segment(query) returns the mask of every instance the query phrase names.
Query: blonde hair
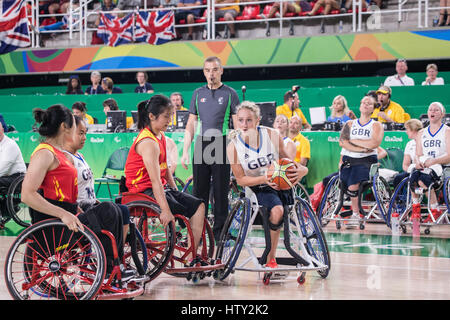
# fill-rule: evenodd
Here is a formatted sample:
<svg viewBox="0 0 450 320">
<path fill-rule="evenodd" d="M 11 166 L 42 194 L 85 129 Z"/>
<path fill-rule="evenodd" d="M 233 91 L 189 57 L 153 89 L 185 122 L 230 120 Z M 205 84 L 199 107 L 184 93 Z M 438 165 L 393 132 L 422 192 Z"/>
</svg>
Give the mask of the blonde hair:
<svg viewBox="0 0 450 320">
<path fill-rule="evenodd" d="M 423 127 L 423 125 L 421 121 L 417 119 L 411 119 L 407 121 L 406 121 L 404 125 L 404 127 L 416 132 L 420 131 Z"/>
<path fill-rule="evenodd" d="M 254 102 L 248 101 L 244 101 L 236 107 L 236 115 L 241 109 L 246 109 L 252 112 L 257 120 L 260 121 L 261 117 L 261 114 L 260 109 Z M 228 137 L 229 139 L 233 139 L 242 132 L 240 129 L 234 129 L 229 132 Z"/>
<path fill-rule="evenodd" d="M 432 63 L 433 64 L 428 64 L 426 68 L 426 72 L 427 71 L 431 68 L 437 71 L 438 71 L 438 68 L 436 64 Z"/>
<path fill-rule="evenodd" d="M 332 106 L 330 106 L 331 112 L 331 116 L 332 118 L 336 117 L 335 111 L 333 107 L 333 105 L 336 100 L 340 100 L 342 103 L 344 107 L 344 109 L 343 111 L 345 115 L 348 115 L 350 113 L 350 109 L 349 109 L 347 101 L 345 97 L 341 95 L 338 95 L 333 99 Z"/>
<path fill-rule="evenodd" d="M 438 102 L 432 102 L 429 106 L 428 110 L 431 106 L 433 106 L 434 105 L 440 108 L 441 112 L 444 114 L 446 113 L 445 108 L 442 103 Z"/>
</svg>

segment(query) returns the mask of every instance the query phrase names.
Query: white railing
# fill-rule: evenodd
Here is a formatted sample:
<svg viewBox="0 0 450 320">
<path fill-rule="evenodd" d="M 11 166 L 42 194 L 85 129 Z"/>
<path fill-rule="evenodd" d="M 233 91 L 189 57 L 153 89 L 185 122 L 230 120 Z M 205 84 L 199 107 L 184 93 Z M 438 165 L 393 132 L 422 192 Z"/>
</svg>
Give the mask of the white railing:
<svg viewBox="0 0 450 320">
<path fill-rule="evenodd" d="M 363 31 L 363 16 L 377 16 L 381 19 L 381 15 L 392 14 L 398 14 L 397 22 L 401 24 L 403 15 L 410 12 L 417 12 L 417 28 L 425 28 L 429 27 L 429 15 L 431 11 L 445 9 L 450 7 L 430 7 L 429 0 L 417 0 L 417 7 L 409 8 L 404 7 L 408 0 L 399 0 L 397 8 L 380 10 L 377 8 L 369 7 L 367 11 L 363 11 L 362 5 L 364 0 L 359 0 L 353 1 L 352 8 L 352 13 L 344 13 L 327 15 L 301 16 L 291 16 L 287 17 L 283 15 L 281 9 L 278 17 L 246 20 L 222 21 L 215 20 L 215 14 L 211 14 L 215 12 L 216 8 L 238 5 L 242 6 L 260 4 L 262 9 L 266 4 L 273 3 L 273 0 L 267 0 L 243 2 L 234 4 L 230 3 L 216 4 L 214 0 L 207 0 L 206 5 L 189 7 L 189 9 L 206 9 L 209 13 L 205 17 L 207 21 L 190 24 L 175 25 L 175 28 L 185 28 L 191 26 L 203 26 L 207 30 L 205 39 L 212 40 L 216 39 L 216 26 L 231 24 L 260 23 L 265 23 L 268 29 L 270 22 L 279 22 L 279 36 L 283 36 L 283 23 L 289 22 L 293 28 L 293 21 L 302 20 L 322 19 L 322 24 L 325 19 L 347 18 L 351 20 L 352 32 L 359 32 Z M 32 47 L 40 47 L 40 37 L 44 34 L 49 34 L 68 33 L 70 40 L 74 39 L 74 34 L 78 34 L 78 37 L 80 46 L 87 46 L 87 33 L 98 29 L 95 27 L 89 27 L 88 22 L 91 16 L 98 16 L 101 11 L 98 9 L 88 10 L 88 5 L 94 0 L 79 0 L 79 7 L 75 8 L 73 4 L 73 0 L 70 0 L 68 13 L 50 14 L 40 14 L 39 9 L 39 0 L 28 0 L 32 7 L 31 19 L 31 41 Z M 52 29 L 40 25 L 40 19 L 50 18 L 48 17 L 65 17 L 68 22 L 67 29 Z M 144 0 L 144 6 L 138 10 L 149 12 L 169 9 L 176 11 L 186 9 L 182 7 L 160 8 L 147 8 L 147 4 Z M 114 13 L 129 13 L 136 10 L 115 10 Z M 280 0 L 280 2 L 288 2 L 291 0 Z"/>
</svg>

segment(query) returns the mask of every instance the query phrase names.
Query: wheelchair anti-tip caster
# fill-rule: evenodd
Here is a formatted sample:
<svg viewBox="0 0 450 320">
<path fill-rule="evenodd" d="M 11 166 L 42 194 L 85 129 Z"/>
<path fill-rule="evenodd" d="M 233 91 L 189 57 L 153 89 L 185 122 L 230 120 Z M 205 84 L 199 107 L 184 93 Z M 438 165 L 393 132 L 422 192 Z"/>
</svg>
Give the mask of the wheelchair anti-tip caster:
<svg viewBox="0 0 450 320">
<path fill-rule="evenodd" d="M 301 273 L 299 277 L 297 279 L 298 284 L 303 285 L 305 283 L 306 279 L 306 273 L 304 272 L 302 273 Z"/>
</svg>

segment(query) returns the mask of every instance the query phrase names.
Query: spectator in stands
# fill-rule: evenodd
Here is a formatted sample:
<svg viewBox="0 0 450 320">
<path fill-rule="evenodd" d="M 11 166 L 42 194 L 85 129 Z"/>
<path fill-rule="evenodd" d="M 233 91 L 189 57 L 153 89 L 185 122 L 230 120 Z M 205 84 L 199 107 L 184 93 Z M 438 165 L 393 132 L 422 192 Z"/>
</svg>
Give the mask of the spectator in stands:
<svg viewBox="0 0 450 320">
<path fill-rule="evenodd" d="M 94 124 L 95 122 L 93 117 L 88 114 L 87 113 L 86 103 L 81 101 L 76 101 L 72 106 L 72 113 L 76 116 L 77 116 L 84 121 L 86 125 L 89 124 Z"/>
<path fill-rule="evenodd" d="M 290 90 L 285 93 L 284 98 L 284 104 L 276 107 L 276 115 L 282 114 L 286 115 L 288 119 L 296 115 L 302 120 L 302 127 L 306 129 L 311 129 L 311 125 L 308 123 L 306 118 L 300 108 L 300 101 L 298 93 Z"/>
<path fill-rule="evenodd" d="M 113 80 L 109 77 L 104 77 L 102 80 L 101 84 L 102 88 L 105 92 L 107 94 L 119 93 L 123 93 L 121 89 L 119 87 L 115 87 L 114 84 Z"/>
<path fill-rule="evenodd" d="M 82 88 L 81 85 L 81 81 L 78 75 L 71 75 L 68 82 L 67 87 L 66 94 L 83 94 Z"/>
<path fill-rule="evenodd" d="M 382 84 L 376 92 L 379 105 L 376 105 L 372 114 L 370 118 L 378 118 L 378 121 L 383 122 L 390 122 L 403 123 L 410 119 L 410 115 L 404 111 L 404 109 L 397 103 L 391 100 L 392 92 L 391 88 Z"/>
<path fill-rule="evenodd" d="M 105 92 L 100 84 L 101 78 L 101 73 L 98 71 L 93 71 L 90 76 L 91 84 L 91 85 L 86 88 L 85 93 L 86 95 L 91 94 L 100 94 L 105 93 Z"/>
<path fill-rule="evenodd" d="M 158 6 L 161 8 L 173 8 L 178 6 L 178 0 L 160 0 Z"/>
<path fill-rule="evenodd" d="M 59 1 L 57 0 L 51 0 L 47 1 L 39 1 L 39 12 L 40 16 L 43 15 L 51 15 L 51 17 L 41 17 L 40 20 L 40 24 L 42 24 L 43 20 L 50 19 L 56 20 L 54 16 L 55 15 L 59 13 L 60 8 Z"/>
<path fill-rule="evenodd" d="M 136 73 L 136 79 L 139 85 L 136 87 L 134 92 L 137 93 L 153 93 L 154 91 L 153 87 L 152 86 L 148 81 L 147 83 L 148 77 L 148 76 L 146 72 L 140 71 Z"/>
<path fill-rule="evenodd" d="M 216 0 L 214 4 L 224 4 L 229 3 L 234 5 L 226 6 L 220 6 L 215 7 L 215 20 L 219 20 L 220 18 L 224 18 L 225 21 L 234 21 L 238 14 L 239 14 L 240 10 L 238 3 L 239 3 L 239 0 Z M 234 23 L 229 23 L 227 25 L 230 31 L 230 38 L 235 38 L 235 28 Z"/>
<path fill-rule="evenodd" d="M 108 111 L 112 111 L 119 110 L 119 108 L 116 100 L 112 98 L 109 98 L 103 101 L 103 110 L 105 114 L 106 117 L 108 112 Z M 127 117 L 126 120 L 126 126 L 128 130 L 131 126 L 132 126 L 134 122 L 132 117 Z M 105 124 L 106 122 L 108 120 L 105 120 Z"/>
<path fill-rule="evenodd" d="M 117 4 L 117 6 L 119 9 L 120 10 L 133 10 L 137 8 L 141 7 L 141 0 L 119 0 Z"/>
<path fill-rule="evenodd" d="M 279 17 L 280 15 L 279 10 L 280 12 L 280 6 L 281 4 L 282 12 L 282 16 L 285 17 L 287 13 L 293 13 L 298 14 L 301 12 L 306 12 L 311 11 L 312 7 L 308 1 L 292 1 L 290 2 L 285 2 L 281 3 L 279 2 L 275 2 L 271 8 L 267 17 L 269 18 L 273 18 L 274 16 Z"/>
<path fill-rule="evenodd" d="M 316 15 L 320 8 L 323 7 L 323 12 L 322 10 L 321 15 L 327 15 L 333 10 L 340 10 L 340 4 L 335 0 L 318 0 L 315 4 L 311 11 L 306 14 L 310 16 Z"/>
<path fill-rule="evenodd" d="M 188 109 L 184 107 L 184 101 L 182 96 L 181 93 L 177 92 L 173 92 L 170 96 L 171 105 L 175 107 L 175 111 L 173 115 L 172 121 L 170 122 L 169 126 L 174 125 L 176 125 L 177 118 L 176 115 L 177 111 L 182 110 L 188 110 Z"/>
<path fill-rule="evenodd" d="M 346 0 L 344 1 L 343 2 L 343 6 L 340 10 L 341 13 L 345 13 L 353 7 L 353 1 L 355 0 Z M 363 1 L 362 2 L 362 8 L 365 9 L 367 8 L 367 3 L 365 0 Z M 356 3 L 357 6 L 357 1 L 355 1 Z"/>
<path fill-rule="evenodd" d="M 341 95 L 337 95 L 333 100 L 331 108 L 330 106 L 331 111 L 331 115 L 328 117 L 327 121 L 330 122 L 339 122 L 344 123 L 349 120 L 353 119 L 357 119 L 354 113 L 349 109 L 347 101 L 345 97 Z"/>
<path fill-rule="evenodd" d="M 298 162 L 304 166 L 307 166 L 310 158 L 310 143 L 308 139 L 301 134 L 302 126 L 302 121 L 298 115 L 295 115 L 290 118 L 289 125 L 289 132 L 288 137 L 293 141 L 296 146 L 296 155 L 294 161 Z"/>
<path fill-rule="evenodd" d="M 104 12 L 112 11 L 116 9 L 116 4 L 113 3 L 113 0 L 102 0 L 101 3 L 101 11 Z M 100 15 L 99 15 L 96 20 L 95 25 L 98 27 L 100 23 Z M 96 34 L 96 31 L 95 32 Z"/>
<path fill-rule="evenodd" d="M 184 20 L 188 24 L 195 24 L 195 17 L 200 17 L 201 13 L 201 8 L 195 8 L 191 9 L 188 7 L 196 6 L 200 6 L 202 3 L 198 0 L 178 0 L 178 8 L 183 8 L 185 9 L 180 9 L 176 11 L 175 16 L 176 23 L 180 23 L 180 20 Z M 193 40 L 193 26 L 188 26 L 188 40 Z"/>
<path fill-rule="evenodd" d="M 9 187 L 13 180 L 22 173 L 26 173 L 26 166 L 23 159 L 21 151 L 19 147 L 15 141 L 4 134 L 4 127 L 2 123 L 0 123 L 0 188 L 5 188 Z M 0 211 L 5 212 L 4 208 L 1 207 L 6 204 L 0 203 Z"/>
<path fill-rule="evenodd" d="M 291 138 L 288 137 L 289 129 L 289 119 L 283 114 L 281 114 L 277 116 L 276 117 L 273 124 L 273 128 L 277 130 L 280 136 L 282 137 L 284 144 L 285 151 L 288 155 L 291 160 L 294 160 L 297 152 L 295 143 L 293 142 Z"/>
<path fill-rule="evenodd" d="M 397 74 L 387 77 L 384 83 L 384 85 L 392 87 L 393 86 L 413 86 L 415 85 L 414 80 L 406 75 L 406 73 L 408 69 L 407 63 L 405 59 L 398 59 L 396 63 L 396 70 Z"/>
<path fill-rule="evenodd" d="M 440 17 L 438 22 L 438 26 L 450 26 L 450 10 L 448 7 L 450 7 L 450 0 L 440 0 L 440 5 L 438 6 L 442 8 L 441 10 L 440 8 Z M 444 22 L 445 18 L 447 15 L 446 22 Z M 443 7 L 447 7 L 448 8 L 446 9 Z"/>
<path fill-rule="evenodd" d="M 426 77 L 425 81 L 422 82 L 422 85 L 444 85 L 444 79 L 441 77 L 437 77 L 438 73 L 438 69 L 436 64 L 428 64 L 426 68 L 426 73 L 427 77 Z"/>
</svg>

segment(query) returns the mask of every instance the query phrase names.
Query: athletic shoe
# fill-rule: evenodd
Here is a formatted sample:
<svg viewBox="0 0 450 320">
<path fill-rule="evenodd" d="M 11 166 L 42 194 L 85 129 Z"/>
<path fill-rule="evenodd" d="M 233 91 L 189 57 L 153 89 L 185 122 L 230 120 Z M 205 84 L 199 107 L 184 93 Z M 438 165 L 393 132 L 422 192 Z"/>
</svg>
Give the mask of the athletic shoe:
<svg viewBox="0 0 450 320">
<path fill-rule="evenodd" d="M 435 221 L 441 216 L 443 212 L 442 212 L 438 209 L 431 209 L 431 213 L 425 220 L 424 223 L 432 223 Z M 434 221 L 433 220 L 431 216 L 431 214 L 433 215 L 434 219 Z"/>
<path fill-rule="evenodd" d="M 268 263 L 264 266 L 270 268 L 276 269 L 274 268 L 278 268 L 278 265 L 275 258 L 274 258 L 270 260 L 269 263 Z"/>
</svg>

